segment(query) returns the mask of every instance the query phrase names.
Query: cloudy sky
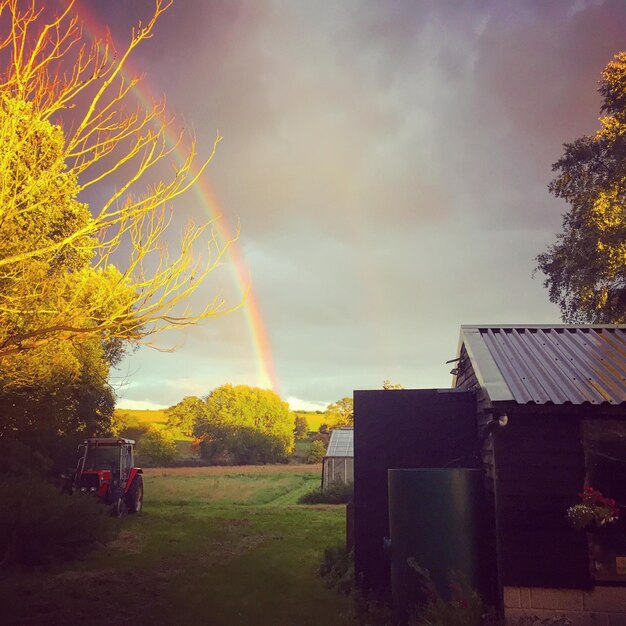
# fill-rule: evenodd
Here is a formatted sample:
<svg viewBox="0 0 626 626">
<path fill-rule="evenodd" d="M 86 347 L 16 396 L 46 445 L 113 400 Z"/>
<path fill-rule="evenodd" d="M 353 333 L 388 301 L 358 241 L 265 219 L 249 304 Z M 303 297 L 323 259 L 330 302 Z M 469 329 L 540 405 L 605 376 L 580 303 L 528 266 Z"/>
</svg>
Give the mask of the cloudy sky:
<svg viewBox="0 0 626 626">
<path fill-rule="evenodd" d="M 203 182 L 205 191 L 190 192 L 176 204 L 177 215 L 203 221 L 220 210 L 231 229 L 240 223 L 241 233 L 235 249 L 200 296 L 208 300 L 218 293 L 236 303 L 243 277 L 252 286 L 248 303 L 232 314 L 159 341 L 180 346 L 174 354 L 142 349 L 129 356 L 114 376 L 122 407 L 171 406 L 187 395 L 203 395 L 224 383 L 272 386 L 294 406 L 322 406 L 360 389 L 379 388 L 386 378 L 410 388 L 448 387 L 461 324 L 559 323 L 559 310 L 549 303 L 540 275 L 533 279 L 534 258 L 553 240 L 567 206 L 547 194 L 552 163 L 559 158 L 563 143 L 597 129 L 600 100 L 596 90 L 601 70 L 617 51 L 626 49 L 626 4 L 621 0 L 467 0 L 177 0 L 158 22 L 155 36 L 136 52 L 131 67 L 146 74 L 141 94 L 166 95 L 168 109 L 197 133 L 200 153 L 208 153 L 217 128 L 224 138 Z M 151 0 L 82 0 L 77 7 L 123 41 L 133 23 L 150 13 Z"/>
</svg>

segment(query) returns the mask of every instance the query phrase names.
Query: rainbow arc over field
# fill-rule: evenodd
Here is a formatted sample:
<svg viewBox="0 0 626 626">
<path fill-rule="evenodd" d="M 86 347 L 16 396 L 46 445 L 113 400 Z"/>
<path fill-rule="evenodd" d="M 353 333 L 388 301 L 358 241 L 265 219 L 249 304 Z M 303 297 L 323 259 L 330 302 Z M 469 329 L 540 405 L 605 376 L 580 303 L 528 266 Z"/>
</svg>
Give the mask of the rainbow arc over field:
<svg viewBox="0 0 626 626">
<path fill-rule="evenodd" d="M 258 302 L 249 279 L 249 272 L 237 241 L 230 245 L 228 252 L 233 279 L 240 297 L 245 299 L 243 310 L 257 368 L 257 386 L 272 389 L 279 394 L 279 388 L 269 339 Z M 204 173 L 191 189 L 202 210 L 215 225 L 222 239 L 226 241 L 233 239 L 234 230 L 229 224 Z M 80 2 L 76 0 L 74 7 L 82 24 L 84 34 L 92 40 L 109 40 L 114 46 L 114 41 L 106 25 L 99 20 L 97 16 Z M 145 77 L 133 88 L 133 96 L 142 107 L 151 108 L 154 102 L 159 100 L 162 94 L 157 94 Z M 176 129 L 171 124 L 167 127 L 166 138 L 169 146 L 173 148 L 176 158 L 182 163 L 186 154 L 185 146 L 182 142 Z M 125 80 L 144 74 L 127 63 L 122 69 L 122 74 Z M 167 111 L 163 111 L 163 118 L 167 117 Z"/>
</svg>

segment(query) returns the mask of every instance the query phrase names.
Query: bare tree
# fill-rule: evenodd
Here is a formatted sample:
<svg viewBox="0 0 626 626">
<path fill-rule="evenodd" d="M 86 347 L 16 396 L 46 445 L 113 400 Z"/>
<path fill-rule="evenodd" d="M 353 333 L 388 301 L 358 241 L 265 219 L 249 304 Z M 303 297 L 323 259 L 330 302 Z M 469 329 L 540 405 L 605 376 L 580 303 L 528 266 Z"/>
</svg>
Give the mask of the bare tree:
<svg viewBox="0 0 626 626">
<path fill-rule="evenodd" d="M 180 237 L 179 249 L 173 255 L 163 243 L 172 221 L 172 203 L 193 186 L 211 161 L 221 137 L 217 134 L 207 157 L 197 162 L 195 138 L 190 137 L 187 155 L 166 181 L 162 177 L 163 167 L 182 146 L 167 143 L 173 120 L 166 116 L 164 100 L 148 110 L 127 104 L 139 78 L 130 79 L 123 70 L 133 49 L 152 36 L 155 23 L 172 0 L 156 0 L 151 20 L 134 28 L 125 50 L 114 52 L 106 40 L 86 41 L 71 0 L 63 11 L 51 18 L 43 0 L 0 0 L 0 58 L 8 60 L 0 77 L 0 364 L 7 357 L 60 341 L 78 342 L 89 337 L 111 342 L 149 343 L 152 336 L 163 330 L 190 324 L 227 311 L 224 301 L 216 297 L 193 311 L 187 304 L 222 258 L 232 241 L 220 241 L 215 223 L 189 224 Z M 97 185 L 111 190 L 107 199 L 89 208 L 77 199 L 81 193 Z"/>
</svg>

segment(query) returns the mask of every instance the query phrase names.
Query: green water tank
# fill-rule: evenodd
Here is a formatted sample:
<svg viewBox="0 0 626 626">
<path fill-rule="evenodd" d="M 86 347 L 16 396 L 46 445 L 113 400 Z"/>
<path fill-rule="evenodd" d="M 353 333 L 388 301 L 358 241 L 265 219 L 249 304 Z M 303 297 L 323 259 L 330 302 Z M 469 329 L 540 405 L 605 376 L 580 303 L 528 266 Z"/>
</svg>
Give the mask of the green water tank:
<svg viewBox="0 0 626 626">
<path fill-rule="evenodd" d="M 450 597 L 450 572 L 457 572 L 484 597 L 489 583 L 488 560 L 486 551 L 488 526 L 485 514 L 483 475 L 481 470 L 471 469 L 389 469 L 388 477 L 392 598 L 398 623 L 404 623 L 420 596 L 420 577 L 409 564 L 410 559 L 427 570 L 439 593 L 446 599 Z"/>
</svg>

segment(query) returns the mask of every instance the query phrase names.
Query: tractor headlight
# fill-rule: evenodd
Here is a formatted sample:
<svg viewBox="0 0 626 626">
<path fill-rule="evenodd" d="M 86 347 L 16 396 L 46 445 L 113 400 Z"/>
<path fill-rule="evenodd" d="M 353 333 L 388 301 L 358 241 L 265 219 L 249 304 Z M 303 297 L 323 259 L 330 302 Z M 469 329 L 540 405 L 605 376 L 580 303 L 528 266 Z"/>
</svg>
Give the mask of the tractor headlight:
<svg viewBox="0 0 626 626">
<path fill-rule="evenodd" d="M 87 488 L 85 487 L 81 487 L 80 490 L 82 492 L 86 492 L 87 490 Z"/>
<path fill-rule="evenodd" d="M 96 488 L 95 487 L 91 487 L 90 490 L 91 492 L 95 492 L 96 490 Z"/>
</svg>

